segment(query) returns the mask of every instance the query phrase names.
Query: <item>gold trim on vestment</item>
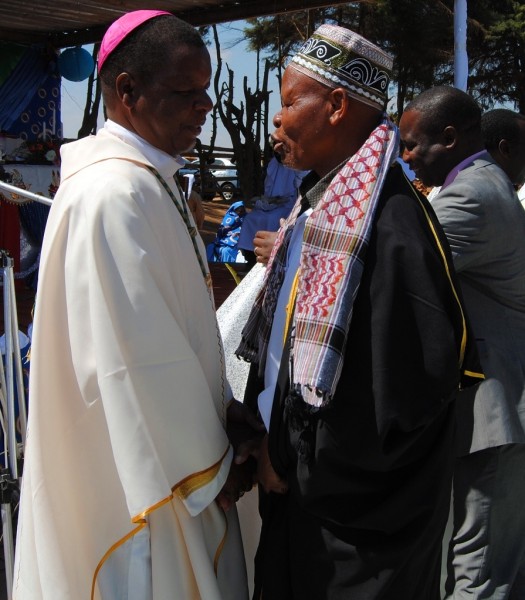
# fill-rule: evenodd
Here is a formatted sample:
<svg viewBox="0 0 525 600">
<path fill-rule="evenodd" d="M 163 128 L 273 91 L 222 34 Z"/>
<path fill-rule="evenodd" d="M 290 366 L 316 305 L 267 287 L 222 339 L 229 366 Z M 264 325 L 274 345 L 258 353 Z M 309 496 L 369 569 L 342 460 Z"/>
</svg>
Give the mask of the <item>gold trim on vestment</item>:
<svg viewBox="0 0 525 600">
<path fill-rule="evenodd" d="M 214 559 L 214 573 L 217 578 L 218 575 L 218 566 L 219 560 L 225 545 L 228 532 L 228 521 L 225 514 L 223 509 L 221 507 L 221 511 L 224 518 L 225 529 L 223 537 L 217 548 Z"/>
<path fill-rule="evenodd" d="M 91 600 L 94 599 L 96 581 L 99 573 L 104 564 L 112 553 L 125 543 L 145 527 L 147 523 L 146 516 L 150 513 L 171 501 L 173 497 L 171 493 L 168 497 L 162 500 L 131 519 L 132 523 L 136 523 L 137 527 L 131 531 L 111 546 L 101 559 L 95 570 L 92 581 Z"/>
<path fill-rule="evenodd" d="M 193 475 L 188 476 L 179 483 L 172 487 L 172 494 L 153 505 L 131 519 L 132 524 L 133 523 L 138 525 L 109 548 L 100 561 L 95 569 L 92 581 L 91 600 L 94 600 L 96 582 L 98 575 L 104 564 L 113 552 L 114 552 L 140 531 L 147 525 L 146 517 L 155 510 L 168 503 L 172 500 L 175 494 L 181 498 L 185 499 L 196 490 L 211 482 L 218 472 L 222 463 L 230 448 L 229 444 L 227 448 L 219 461 L 210 467 Z M 218 561 L 224 547 L 228 528 L 227 523 L 225 519 L 225 533 L 216 551 L 214 559 L 214 566 L 215 576 L 217 573 Z"/>
<path fill-rule="evenodd" d="M 217 474 L 224 459 L 229 450 L 229 444 L 226 450 L 218 462 L 206 469 L 197 473 L 190 475 L 174 486 L 172 488 L 173 493 L 177 494 L 182 500 L 186 499 L 199 488 L 203 487 L 213 480 Z"/>
</svg>

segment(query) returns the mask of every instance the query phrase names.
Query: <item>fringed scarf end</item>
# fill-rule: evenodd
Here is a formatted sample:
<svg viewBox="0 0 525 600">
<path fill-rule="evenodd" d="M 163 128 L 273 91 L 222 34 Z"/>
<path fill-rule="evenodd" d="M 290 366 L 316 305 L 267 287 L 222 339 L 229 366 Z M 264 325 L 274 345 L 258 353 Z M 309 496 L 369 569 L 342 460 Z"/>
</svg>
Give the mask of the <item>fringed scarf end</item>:
<svg viewBox="0 0 525 600">
<path fill-rule="evenodd" d="M 300 462 L 307 464 L 311 463 L 315 454 L 315 449 L 316 429 L 319 416 L 322 414 L 329 404 L 330 397 L 326 393 L 322 394 L 312 388 L 306 388 L 296 384 L 290 391 L 285 400 L 285 405 L 284 409 L 285 419 L 291 431 L 299 433 L 299 435 L 295 446 Z M 310 393 L 314 394 L 316 399 L 320 401 L 318 407 L 314 404 L 306 402 L 301 390 L 306 390 Z"/>
</svg>

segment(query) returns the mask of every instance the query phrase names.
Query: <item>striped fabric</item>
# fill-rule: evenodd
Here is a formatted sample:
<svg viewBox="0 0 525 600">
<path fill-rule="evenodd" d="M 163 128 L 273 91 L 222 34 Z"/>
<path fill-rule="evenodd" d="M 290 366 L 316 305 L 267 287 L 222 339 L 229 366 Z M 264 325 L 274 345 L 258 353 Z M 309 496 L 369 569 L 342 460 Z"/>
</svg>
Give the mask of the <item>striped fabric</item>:
<svg viewBox="0 0 525 600">
<path fill-rule="evenodd" d="M 301 396 L 307 404 L 317 407 L 325 406 L 334 395 L 341 372 L 355 298 L 359 287 L 376 207 L 387 171 L 398 155 L 399 145 L 397 128 L 385 117 L 356 154 L 351 157 L 329 185 L 321 201 L 315 208 L 307 221 L 304 233 L 294 318 L 294 337 L 291 354 L 293 391 Z M 243 333 L 243 340 L 238 350 L 240 356 L 264 364 L 264 356 L 277 296 L 275 289 L 279 287 L 283 276 L 283 259 L 286 255 L 283 242 L 289 238 L 287 233 L 298 213 L 299 202 L 279 236 L 268 266 L 267 287 L 257 301 Z M 265 323 L 264 330 L 260 331 L 261 320 Z"/>
</svg>

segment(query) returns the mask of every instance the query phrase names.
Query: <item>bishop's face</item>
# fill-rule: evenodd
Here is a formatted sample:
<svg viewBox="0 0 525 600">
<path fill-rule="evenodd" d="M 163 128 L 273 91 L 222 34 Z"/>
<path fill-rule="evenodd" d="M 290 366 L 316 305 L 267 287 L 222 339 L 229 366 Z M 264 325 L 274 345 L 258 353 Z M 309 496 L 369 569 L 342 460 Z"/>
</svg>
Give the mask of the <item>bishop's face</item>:
<svg viewBox="0 0 525 600">
<path fill-rule="evenodd" d="M 207 114 L 211 111 L 213 104 L 207 92 L 211 77 L 211 67 L 209 53 L 205 47 L 182 46 L 173 51 L 171 59 L 164 65 L 146 82 L 136 81 L 135 103 L 130 113 L 131 124 L 139 135 L 154 146 L 173 156 L 180 154 L 193 148 L 205 122 Z"/>
</svg>

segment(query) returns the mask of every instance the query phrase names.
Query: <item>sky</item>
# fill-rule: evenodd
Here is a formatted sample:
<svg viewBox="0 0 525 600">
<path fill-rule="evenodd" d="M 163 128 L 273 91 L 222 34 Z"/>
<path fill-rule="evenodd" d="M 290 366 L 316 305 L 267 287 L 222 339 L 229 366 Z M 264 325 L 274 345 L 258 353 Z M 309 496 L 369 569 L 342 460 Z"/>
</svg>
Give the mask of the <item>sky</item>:
<svg viewBox="0 0 525 600">
<path fill-rule="evenodd" d="M 247 44 L 242 40 L 244 21 L 235 22 L 218 25 L 218 30 L 221 47 L 221 54 L 223 62 L 223 74 L 226 73 L 226 62 L 235 74 L 235 94 L 234 100 L 237 105 L 241 99 L 243 76 L 248 75 L 248 85 L 255 89 L 256 67 L 257 54 L 248 51 Z M 87 80 L 80 82 L 73 82 L 62 78 L 62 104 L 61 109 L 63 128 L 63 137 L 68 138 L 76 138 L 82 119 L 87 89 Z M 280 103 L 276 72 L 271 72 L 270 78 L 272 93 L 270 97 L 270 117 L 278 110 Z M 232 147 L 229 136 L 220 123 L 219 118 L 216 146 Z M 211 122 L 209 117 L 200 137 L 203 144 L 208 145 L 210 138 Z M 216 51 L 213 41 L 209 47 L 212 69 L 216 69 Z M 103 125 L 103 117 L 101 113 L 98 123 L 99 127 Z M 92 46 L 85 46 L 86 50 L 92 52 Z M 215 102 L 213 90 L 210 95 Z"/>
</svg>

